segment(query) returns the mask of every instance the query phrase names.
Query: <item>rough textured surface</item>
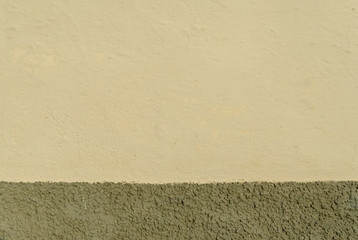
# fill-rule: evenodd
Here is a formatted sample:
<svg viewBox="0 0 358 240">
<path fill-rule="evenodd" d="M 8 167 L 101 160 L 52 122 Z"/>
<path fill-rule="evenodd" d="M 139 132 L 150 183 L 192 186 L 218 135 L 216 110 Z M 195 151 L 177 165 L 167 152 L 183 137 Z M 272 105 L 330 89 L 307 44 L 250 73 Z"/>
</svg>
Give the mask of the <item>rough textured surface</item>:
<svg viewBox="0 0 358 240">
<path fill-rule="evenodd" d="M 0 181 L 129 182 L 154 183 L 177 182 L 205 182 L 358 180 L 358 0 L 172 0 L 0 0 Z"/>
<path fill-rule="evenodd" d="M 166 184 L 162 185 L 103 183 L 92 184 L 84 183 L 13 183 L 1 182 L 0 187 L 0 240 L 37 239 L 347 239 L 354 240 L 358 239 L 358 182 L 274 183 L 234 183 L 212 184 Z"/>
</svg>

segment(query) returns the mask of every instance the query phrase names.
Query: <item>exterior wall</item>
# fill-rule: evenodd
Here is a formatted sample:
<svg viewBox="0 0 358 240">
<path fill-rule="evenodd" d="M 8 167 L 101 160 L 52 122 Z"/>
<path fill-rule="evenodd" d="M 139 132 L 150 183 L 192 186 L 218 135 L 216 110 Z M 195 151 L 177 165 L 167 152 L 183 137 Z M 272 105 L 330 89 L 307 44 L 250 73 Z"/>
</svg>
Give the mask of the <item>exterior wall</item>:
<svg viewBox="0 0 358 240">
<path fill-rule="evenodd" d="M 358 30 L 358 2 L 345 0 L 272 0 L 174 0 L 170 1 L 150 0 L 16 0 L 10 1 L 0 0 L 0 182 L 0 240 L 23 239 L 292 239 L 358 239 Z"/>
<path fill-rule="evenodd" d="M 0 239 L 7 240 L 30 239 L 131 239 L 286 239 L 337 239 L 354 240 L 358 239 L 358 182 L 318 182 L 316 183 L 235 183 L 197 185 L 193 184 L 169 184 L 161 185 L 139 184 L 121 184 L 109 183 L 99 184 L 77 183 L 0 183 Z"/>
<path fill-rule="evenodd" d="M 358 79 L 358 18 L 356 1 L 327 0 L 315 1 L 282 0 L 166 1 L 153 0 L 115 1 L 16 0 L 12 1 L 0 1 L 0 179 L 6 181 L 128 181 L 158 183 L 171 182 L 254 181 L 258 180 L 271 181 L 358 180 L 358 175 Z"/>
</svg>

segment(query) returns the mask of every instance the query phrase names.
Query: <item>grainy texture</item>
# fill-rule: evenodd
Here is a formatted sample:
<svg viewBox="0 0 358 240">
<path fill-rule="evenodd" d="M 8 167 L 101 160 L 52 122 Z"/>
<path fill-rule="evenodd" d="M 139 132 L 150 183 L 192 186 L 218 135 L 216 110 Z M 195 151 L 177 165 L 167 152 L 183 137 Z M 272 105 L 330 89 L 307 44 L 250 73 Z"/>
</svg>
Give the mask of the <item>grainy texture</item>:
<svg viewBox="0 0 358 240">
<path fill-rule="evenodd" d="M 84 183 L 15 183 L 1 182 L 0 187 L 0 240 L 21 239 L 351 239 L 358 240 L 358 182 L 266 183 L 231 183 L 209 184 L 165 184 L 161 185 L 145 184 L 99 183 L 94 184 Z"/>
</svg>

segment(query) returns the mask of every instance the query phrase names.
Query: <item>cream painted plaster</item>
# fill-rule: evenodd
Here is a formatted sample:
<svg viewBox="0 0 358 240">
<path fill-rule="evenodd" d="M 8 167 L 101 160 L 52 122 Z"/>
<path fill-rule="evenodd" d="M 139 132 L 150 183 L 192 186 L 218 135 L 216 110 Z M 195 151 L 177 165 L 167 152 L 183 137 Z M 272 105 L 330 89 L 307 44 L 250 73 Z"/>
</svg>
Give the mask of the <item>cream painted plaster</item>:
<svg viewBox="0 0 358 240">
<path fill-rule="evenodd" d="M 195 1 L 117 0 L 0 0 L 0 180 L 15 181 L 77 181 L 194 182 L 267 180 L 271 181 L 358 180 L 358 0 L 332 0 L 253 0 L 201 0 Z"/>
</svg>

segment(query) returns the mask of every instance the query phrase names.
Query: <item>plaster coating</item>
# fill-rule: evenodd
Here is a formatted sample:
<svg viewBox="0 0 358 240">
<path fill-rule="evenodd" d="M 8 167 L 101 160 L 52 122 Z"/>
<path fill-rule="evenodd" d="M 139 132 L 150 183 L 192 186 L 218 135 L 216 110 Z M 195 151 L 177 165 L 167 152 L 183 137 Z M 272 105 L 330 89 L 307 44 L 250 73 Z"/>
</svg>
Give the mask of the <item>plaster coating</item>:
<svg viewBox="0 0 358 240">
<path fill-rule="evenodd" d="M 358 182 L 266 183 L 186 184 L 127 184 L 103 183 L 99 184 L 79 183 L 11 183 L 1 182 L 0 187 L 0 239 L 5 240 L 32 239 L 102 239 L 114 240 L 125 239 L 271 239 L 297 239 L 304 240 L 327 239 L 337 239 L 354 240 L 358 239 Z"/>
<path fill-rule="evenodd" d="M 337 0 L 273 1 L 219 0 L 178 1 L 142 0 L 124 1 L 102 0 L 71 1 L 61 0 L 0 0 L 0 179 L 8 181 L 124 181 L 147 182 L 269 181 L 358 180 L 358 79 L 358 1 Z"/>
</svg>

